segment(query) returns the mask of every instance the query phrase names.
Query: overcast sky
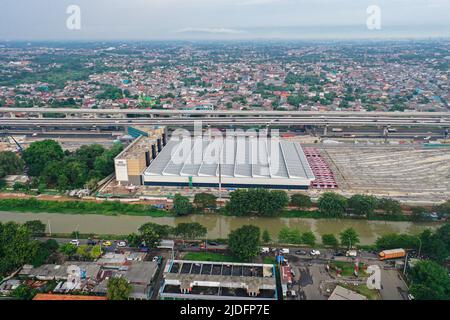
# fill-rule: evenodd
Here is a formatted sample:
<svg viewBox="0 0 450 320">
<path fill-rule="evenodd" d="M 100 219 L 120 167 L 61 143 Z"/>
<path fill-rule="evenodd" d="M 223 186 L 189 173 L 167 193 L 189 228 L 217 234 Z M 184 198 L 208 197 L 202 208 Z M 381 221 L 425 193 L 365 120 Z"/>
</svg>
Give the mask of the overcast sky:
<svg viewBox="0 0 450 320">
<path fill-rule="evenodd" d="M 73 40 L 77 39 L 122 40 L 154 39 L 296 39 L 374 38 L 450 37 L 450 0 L 0 0 L 0 40 Z M 69 16 L 66 12 L 68 5 L 78 5 L 81 10 L 81 30 L 69 30 L 66 26 L 66 21 Z M 366 23 L 368 16 L 366 9 L 372 5 L 378 5 L 381 10 L 381 30 L 368 30 Z"/>
</svg>

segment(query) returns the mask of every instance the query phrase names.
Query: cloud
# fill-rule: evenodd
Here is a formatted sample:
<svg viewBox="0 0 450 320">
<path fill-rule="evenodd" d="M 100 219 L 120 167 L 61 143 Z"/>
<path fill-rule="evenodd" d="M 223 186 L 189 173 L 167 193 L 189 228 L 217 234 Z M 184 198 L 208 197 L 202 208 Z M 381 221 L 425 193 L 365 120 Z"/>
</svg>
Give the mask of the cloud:
<svg viewBox="0 0 450 320">
<path fill-rule="evenodd" d="M 193 28 L 190 27 L 181 29 L 175 31 L 175 33 L 200 33 L 219 34 L 237 34 L 244 33 L 246 32 L 242 30 L 223 28 Z"/>
</svg>

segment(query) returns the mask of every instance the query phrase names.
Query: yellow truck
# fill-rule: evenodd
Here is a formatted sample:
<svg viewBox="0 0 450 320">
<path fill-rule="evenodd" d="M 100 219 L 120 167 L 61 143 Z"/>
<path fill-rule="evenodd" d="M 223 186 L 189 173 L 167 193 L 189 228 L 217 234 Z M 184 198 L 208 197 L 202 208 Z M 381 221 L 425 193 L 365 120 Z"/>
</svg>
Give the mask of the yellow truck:
<svg viewBox="0 0 450 320">
<path fill-rule="evenodd" d="M 406 253 L 407 252 L 403 249 L 390 249 L 392 250 L 387 250 L 381 251 L 378 255 L 380 260 L 395 259 L 401 258 L 405 257 Z"/>
</svg>

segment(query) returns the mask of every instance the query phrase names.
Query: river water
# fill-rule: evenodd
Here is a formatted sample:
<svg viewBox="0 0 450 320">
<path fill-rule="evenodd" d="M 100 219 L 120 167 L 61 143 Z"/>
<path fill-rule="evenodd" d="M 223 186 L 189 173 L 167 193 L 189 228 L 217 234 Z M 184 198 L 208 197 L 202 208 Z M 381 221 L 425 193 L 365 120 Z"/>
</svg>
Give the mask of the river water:
<svg viewBox="0 0 450 320">
<path fill-rule="evenodd" d="M 423 223 L 357 220 L 343 219 L 320 219 L 286 218 L 234 217 L 215 215 L 193 215 L 185 217 L 147 217 L 122 215 L 118 216 L 95 215 L 91 214 L 81 215 L 46 213 L 32 213 L 0 212 L 0 222 L 14 221 L 21 223 L 31 220 L 40 220 L 47 225 L 47 232 L 50 225 L 52 233 L 70 233 L 78 229 L 81 233 L 114 234 L 124 235 L 134 232 L 144 223 L 151 222 L 173 226 L 179 223 L 192 222 L 197 222 L 205 226 L 208 230 L 208 239 L 226 238 L 230 231 L 247 224 L 258 226 L 262 230 L 267 229 L 275 240 L 282 227 L 296 228 L 303 232 L 311 230 L 320 242 L 321 235 L 329 233 L 337 235 L 344 229 L 350 227 L 354 228 L 360 235 L 361 244 L 372 244 L 380 235 L 392 233 L 400 233 L 417 234 L 427 228 L 434 229 L 440 227 L 439 223 Z"/>
</svg>

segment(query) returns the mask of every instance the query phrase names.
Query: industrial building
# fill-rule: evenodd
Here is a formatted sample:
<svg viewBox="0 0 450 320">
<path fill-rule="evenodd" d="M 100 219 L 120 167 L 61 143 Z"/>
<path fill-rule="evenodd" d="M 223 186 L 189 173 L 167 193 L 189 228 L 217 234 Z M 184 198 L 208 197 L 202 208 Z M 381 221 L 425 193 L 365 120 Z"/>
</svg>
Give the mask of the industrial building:
<svg viewBox="0 0 450 320">
<path fill-rule="evenodd" d="M 223 137 L 194 136 L 175 136 L 166 143 L 165 130 L 161 129 L 147 136 L 141 135 L 115 158 L 115 164 L 116 180 L 123 185 L 132 185 L 188 187 L 258 188 L 281 189 L 307 189 L 316 178 L 301 145 L 297 142 L 274 138 L 262 138 L 246 134 Z"/>
<path fill-rule="evenodd" d="M 158 154 L 167 143 L 167 132 L 165 127 L 155 128 L 147 129 L 149 128 L 130 127 L 128 130 L 129 135 L 136 139 L 121 152 L 115 159 L 115 171 L 116 179 L 120 184 L 127 185 L 142 185 L 142 173 L 150 164 L 152 160 L 156 158 Z"/>
<path fill-rule="evenodd" d="M 254 187 L 276 189 L 307 189 L 315 178 L 300 144 L 284 140 L 274 140 L 268 139 L 264 142 L 259 141 L 255 138 L 247 136 L 236 136 L 225 139 L 210 139 L 203 137 L 172 139 L 143 173 L 143 185 L 206 187 L 218 187 L 220 183 L 223 188 L 250 188 Z"/>
<path fill-rule="evenodd" d="M 169 260 L 166 265 L 164 272 L 164 281 L 160 289 L 159 294 L 160 299 L 184 299 L 207 300 L 249 300 L 253 299 L 264 300 L 277 300 L 278 295 L 277 291 L 275 267 L 270 264 L 263 264 L 216 262 L 206 262 L 175 260 Z"/>
</svg>

